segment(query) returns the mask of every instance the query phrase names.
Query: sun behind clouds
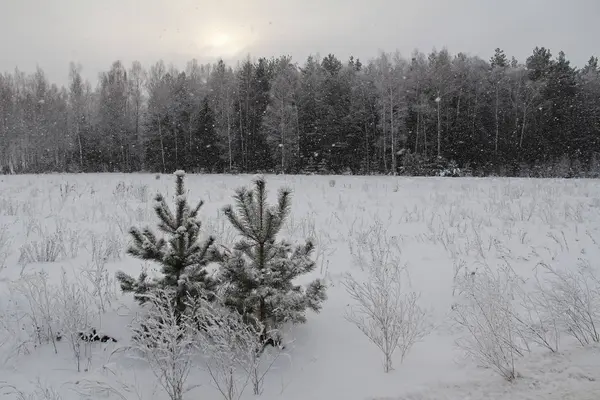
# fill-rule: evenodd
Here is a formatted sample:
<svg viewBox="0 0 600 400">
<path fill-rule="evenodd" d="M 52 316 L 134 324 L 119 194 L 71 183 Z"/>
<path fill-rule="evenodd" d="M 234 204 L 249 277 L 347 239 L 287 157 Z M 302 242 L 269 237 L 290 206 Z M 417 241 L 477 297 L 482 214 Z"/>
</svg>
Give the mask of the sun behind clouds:
<svg viewBox="0 0 600 400">
<path fill-rule="evenodd" d="M 256 36 L 250 32 L 242 32 L 238 30 L 230 29 L 226 30 L 210 30 L 199 35 L 198 46 L 203 51 L 208 51 L 208 56 L 217 57 L 230 57 L 234 56 L 248 47 L 256 41 Z"/>
</svg>

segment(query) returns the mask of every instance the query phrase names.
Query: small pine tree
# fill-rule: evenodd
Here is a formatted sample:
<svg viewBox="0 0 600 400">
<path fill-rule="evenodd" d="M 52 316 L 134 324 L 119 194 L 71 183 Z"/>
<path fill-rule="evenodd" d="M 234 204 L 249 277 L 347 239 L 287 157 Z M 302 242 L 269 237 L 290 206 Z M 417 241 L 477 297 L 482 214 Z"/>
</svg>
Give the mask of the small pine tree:
<svg viewBox="0 0 600 400">
<path fill-rule="evenodd" d="M 263 340 L 269 341 L 267 333 L 286 322 L 301 323 L 305 322 L 305 312 L 307 308 L 319 313 L 322 303 L 326 298 L 326 285 L 318 278 L 305 287 L 293 283 L 294 278 L 315 270 L 315 262 L 310 258 L 314 248 L 310 241 L 295 248 L 288 242 L 276 239 L 290 210 L 291 192 L 285 188 L 279 191 L 277 206 L 269 206 L 266 201 L 267 193 L 264 177 L 259 177 L 254 180 L 255 188 L 251 191 L 240 187 L 234 196 L 237 212 L 230 205 L 224 208 L 224 214 L 243 238 L 235 244 L 233 253 L 223 256 L 219 281 L 223 283 L 224 304 L 243 315 L 250 321 L 255 317 L 265 328 Z"/>
<path fill-rule="evenodd" d="M 197 215 L 204 202 L 200 201 L 193 209 L 188 204 L 184 187 L 184 171 L 176 171 L 176 207 L 175 214 L 171 211 L 164 198 L 161 194 L 157 194 L 154 209 L 160 221 L 157 227 L 168 236 L 168 240 L 160 239 L 147 227 L 142 231 L 135 227 L 131 228 L 130 232 L 134 242 L 128 250 L 128 254 L 140 259 L 153 261 L 162 265 L 162 277 L 154 279 L 149 279 L 146 272 L 142 272 L 137 280 L 121 271 L 117 272 L 116 277 L 124 292 L 133 292 L 136 299 L 142 304 L 145 300 L 145 294 L 154 288 L 175 289 L 174 301 L 178 312 L 183 313 L 186 307 L 186 296 L 198 296 L 212 292 L 215 287 L 215 282 L 208 274 L 206 267 L 208 263 L 216 258 L 216 253 L 213 249 L 214 237 L 209 237 L 204 243 L 199 240 L 201 222 L 197 219 Z"/>
</svg>

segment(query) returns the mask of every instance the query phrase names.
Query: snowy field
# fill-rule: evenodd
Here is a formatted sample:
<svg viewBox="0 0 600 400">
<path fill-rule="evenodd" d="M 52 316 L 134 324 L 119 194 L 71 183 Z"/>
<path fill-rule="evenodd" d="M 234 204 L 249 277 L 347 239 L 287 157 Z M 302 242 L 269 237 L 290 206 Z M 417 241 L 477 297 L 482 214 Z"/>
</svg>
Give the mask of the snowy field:
<svg viewBox="0 0 600 400">
<path fill-rule="evenodd" d="M 558 353 L 531 342 L 515 359 L 516 380 L 508 382 L 490 368 L 484 368 L 454 343 L 467 335 L 456 323 L 452 305 L 461 299 L 460 283 L 482 271 L 514 271 L 523 290 L 531 290 L 549 269 L 597 268 L 600 257 L 600 182 L 592 180 L 462 179 L 374 177 L 267 176 L 271 200 L 280 186 L 289 186 L 293 191 L 291 218 L 286 223 L 282 237 L 297 243 L 307 238 L 315 239 L 317 270 L 312 275 L 327 280 L 329 297 L 320 314 L 308 313 L 308 322 L 285 331 L 286 354 L 278 358 L 266 378 L 262 399 L 413 399 L 597 399 L 600 395 L 600 347 L 596 344 L 582 346 L 562 329 Z M 131 336 L 128 329 L 140 308 L 130 295 L 121 294 L 112 276 L 119 269 L 137 277 L 145 263 L 125 254 L 130 226 L 155 228 L 157 220 L 153 210 L 153 195 L 160 190 L 171 204 L 175 177 L 138 174 L 0 176 L 0 399 L 168 399 L 145 362 L 127 349 Z M 391 372 L 384 374 L 381 353 L 345 316 L 352 302 L 342 282 L 349 272 L 359 281 L 366 276 L 356 256 L 369 254 L 363 243 L 376 244 L 407 268 L 406 289 L 420 294 L 419 304 L 427 313 L 432 330 L 403 357 L 396 351 Z M 61 288 L 61 280 L 89 286 L 85 300 L 92 311 L 88 316 L 99 332 L 116 338 L 118 343 L 95 343 L 82 347 L 81 373 L 77 369 L 69 342 L 64 339 L 53 344 L 34 329 L 40 318 L 56 319 L 65 314 L 57 303 L 44 311 L 44 293 L 54 293 Z M 205 200 L 201 215 L 205 232 L 214 234 L 221 245 L 230 246 L 236 235 L 219 210 L 230 202 L 235 188 L 251 184 L 252 176 L 189 176 L 186 181 L 190 201 Z M 185 395 L 186 399 L 221 399 L 199 359 L 186 382 L 196 386 Z M 600 297 L 600 284 L 589 279 L 586 294 L 592 307 Z M 92 292 L 93 282 L 103 287 L 102 297 Z M 256 398 L 248 387 L 241 398 Z"/>
</svg>

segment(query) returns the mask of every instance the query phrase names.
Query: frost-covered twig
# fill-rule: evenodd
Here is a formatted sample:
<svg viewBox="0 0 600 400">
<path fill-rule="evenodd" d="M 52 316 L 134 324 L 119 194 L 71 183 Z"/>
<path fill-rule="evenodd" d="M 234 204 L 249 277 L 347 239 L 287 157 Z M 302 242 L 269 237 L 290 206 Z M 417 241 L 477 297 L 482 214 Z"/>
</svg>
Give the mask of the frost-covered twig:
<svg viewBox="0 0 600 400">
<path fill-rule="evenodd" d="M 81 275 L 85 280 L 91 284 L 92 291 L 91 295 L 97 303 L 99 310 L 105 314 L 107 306 L 110 306 L 114 293 L 111 289 L 114 287 L 114 281 L 106 267 L 106 259 L 95 259 L 86 267 L 81 270 Z"/>
<path fill-rule="evenodd" d="M 14 395 L 16 400 L 61 400 L 62 397 L 57 390 L 42 383 L 38 377 L 36 383 L 36 388 L 33 392 L 27 393 L 18 388 L 14 385 L 4 381 L 0 381 L 0 396 L 10 395 Z"/>
<path fill-rule="evenodd" d="M 11 241 L 9 237 L 8 225 L 0 225 L 0 273 L 6 266 L 6 261 L 10 253 Z"/>
<path fill-rule="evenodd" d="M 457 345 L 484 367 L 491 368 L 510 381 L 516 378 L 515 365 L 515 357 L 523 355 L 523 348 L 522 337 L 518 329 L 515 317 L 515 311 L 511 302 L 514 295 L 515 276 L 509 268 L 501 266 L 499 272 L 494 272 L 487 266 L 478 270 L 476 274 L 468 274 L 459 284 L 462 301 L 453 305 L 453 320 L 466 331 L 464 336 L 457 340 Z"/>
<path fill-rule="evenodd" d="M 232 400 L 240 398 L 248 384 L 252 383 L 253 393 L 258 396 L 263 390 L 264 379 L 277 359 L 282 353 L 282 347 L 275 348 L 273 353 L 267 353 L 264 349 L 265 345 L 263 339 L 265 326 L 259 321 L 255 319 L 249 321 L 243 317 L 235 311 L 230 311 L 218 302 L 208 302 L 199 298 L 199 304 L 189 308 L 197 310 L 196 314 L 201 327 L 197 344 L 206 356 L 206 367 L 216 388 L 226 400 Z M 268 337 L 274 337 L 274 332 L 267 332 Z"/>
<path fill-rule="evenodd" d="M 66 271 L 63 268 L 60 285 L 57 292 L 58 307 L 61 319 L 61 324 L 62 334 L 68 341 L 71 347 L 76 364 L 78 373 L 81 371 L 81 355 L 82 346 L 81 333 L 90 331 L 92 329 L 91 325 L 94 314 L 88 297 L 86 288 L 79 281 L 75 280 L 71 281 L 67 277 Z M 86 351 L 88 354 L 88 363 L 91 363 L 91 350 L 86 347 Z M 83 345 L 88 346 L 89 342 L 85 341 Z"/>
<path fill-rule="evenodd" d="M 560 323 L 567 333 L 579 341 L 582 346 L 595 342 L 600 342 L 600 278 L 598 274 L 586 260 L 581 260 L 577 271 L 559 270 L 543 263 L 539 264 L 548 274 L 544 282 L 538 284 L 538 289 L 542 297 L 544 307 L 551 313 L 557 316 Z"/>
<path fill-rule="evenodd" d="M 65 249 L 62 237 L 58 232 L 51 235 L 46 235 L 39 241 L 32 241 L 25 244 L 21 247 L 21 253 L 18 264 L 24 266 L 30 263 L 54 262 L 58 261 L 60 257 L 65 255 Z"/>
<path fill-rule="evenodd" d="M 56 342 L 58 326 L 58 315 L 57 306 L 56 289 L 49 284 L 48 279 L 48 274 L 44 271 L 35 273 L 23 275 L 18 280 L 11 283 L 11 289 L 14 294 L 20 294 L 26 301 L 27 307 L 21 310 L 30 321 L 32 327 L 38 344 L 42 344 L 44 341 L 52 343 L 56 354 L 57 350 Z"/>
<path fill-rule="evenodd" d="M 191 389 L 184 387 L 192 366 L 194 347 L 193 325 L 187 318 L 182 319 L 173 301 L 174 295 L 170 289 L 157 289 L 143 295 L 147 309 L 147 313 L 137 326 L 132 329 L 134 333 L 133 348 L 140 352 L 149 365 L 153 373 L 171 400 L 182 400 L 184 393 Z"/>
<path fill-rule="evenodd" d="M 372 268 L 367 281 L 363 283 L 358 283 L 352 275 L 348 274 L 342 283 L 354 302 L 349 308 L 345 316 L 347 320 L 357 326 L 365 336 L 381 350 L 384 356 L 384 371 L 389 373 L 393 368 L 392 357 L 397 349 L 401 352 L 402 361 L 414 344 L 424 338 L 430 332 L 431 326 L 427 323 L 426 312 L 418 305 L 419 293 L 406 291 L 401 276 L 403 269 L 395 265 L 386 265 Z"/>
</svg>

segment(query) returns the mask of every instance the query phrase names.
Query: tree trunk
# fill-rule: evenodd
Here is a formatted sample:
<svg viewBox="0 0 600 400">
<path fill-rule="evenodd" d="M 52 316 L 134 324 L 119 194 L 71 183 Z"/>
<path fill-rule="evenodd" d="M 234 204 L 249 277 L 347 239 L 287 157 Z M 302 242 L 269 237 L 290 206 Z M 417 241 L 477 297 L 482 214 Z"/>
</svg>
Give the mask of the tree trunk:
<svg viewBox="0 0 600 400">
<path fill-rule="evenodd" d="M 387 153 L 386 142 L 387 144 L 386 137 L 386 129 L 385 118 L 386 114 L 385 105 L 385 100 L 384 102 L 382 98 L 382 130 L 383 148 L 383 152 L 382 157 L 384 165 L 384 172 L 388 172 L 387 163 Z"/>
<path fill-rule="evenodd" d="M 437 105 L 437 154 L 438 158 L 441 157 L 441 98 L 438 90 L 438 98 L 436 99 Z"/>
<path fill-rule="evenodd" d="M 366 156 L 365 161 L 365 171 L 367 175 L 370 175 L 370 162 L 369 145 L 368 126 L 366 121 L 364 122 L 365 140 L 365 152 Z"/>
<path fill-rule="evenodd" d="M 232 159 L 232 145 L 231 132 L 230 113 L 231 112 L 227 111 L 227 128 L 228 146 L 229 166 L 229 171 L 231 174 L 232 170 L 232 164 L 233 166 Z"/>
<path fill-rule="evenodd" d="M 244 135 L 243 110 L 242 102 L 241 97 L 238 101 L 239 113 L 239 126 L 240 144 L 240 148 L 242 159 L 242 167 L 243 165 L 245 172 L 247 169 L 247 164 L 245 159 L 244 142 Z"/>
<path fill-rule="evenodd" d="M 423 129 L 423 139 L 424 143 L 423 148 L 424 157 L 427 157 L 428 153 L 427 152 L 427 125 L 424 123 L 422 123 Z"/>
<path fill-rule="evenodd" d="M 418 145 L 420 126 L 420 110 L 418 110 L 417 113 L 416 135 L 415 140 L 415 151 L 414 149 L 415 154 L 418 154 Z"/>
<path fill-rule="evenodd" d="M 495 136 L 495 142 L 494 155 L 497 160 L 498 154 L 499 130 L 499 88 L 497 83 L 496 85 L 496 91 L 495 118 L 496 125 Z"/>
<path fill-rule="evenodd" d="M 296 149 L 297 154 L 296 156 L 297 164 L 301 164 L 301 155 L 300 150 L 301 152 L 300 143 L 300 136 L 299 123 L 298 108 L 296 102 L 294 105 L 295 112 L 297 141 L 296 144 L 297 148 Z"/>
<path fill-rule="evenodd" d="M 162 165 L 163 169 L 163 173 L 167 173 L 166 172 L 165 155 L 163 139 L 162 132 L 160 117 L 159 116 L 158 126 L 160 143 L 161 147 Z"/>
<path fill-rule="evenodd" d="M 281 163 L 282 173 L 285 173 L 285 106 L 283 98 L 282 97 L 281 104 L 281 111 L 280 128 L 281 142 L 280 146 L 281 148 Z"/>
<path fill-rule="evenodd" d="M 525 107 L 523 111 L 523 115 L 522 126 L 519 144 L 519 148 L 522 148 L 523 144 L 524 137 L 525 133 L 526 122 L 527 108 Z"/>
<path fill-rule="evenodd" d="M 81 138 L 81 134 L 79 124 L 79 122 L 77 122 L 76 126 L 77 134 L 78 146 L 79 150 L 80 166 L 80 170 L 82 171 L 84 170 L 83 159 L 82 143 Z"/>
<path fill-rule="evenodd" d="M 396 157 L 394 123 L 394 114 L 393 93 L 391 88 L 390 91 L 390 124 L 391 156 L 391 161 L 392 175 L 396 175 L 397 171 L 396 164 Z"/>
</svg>

